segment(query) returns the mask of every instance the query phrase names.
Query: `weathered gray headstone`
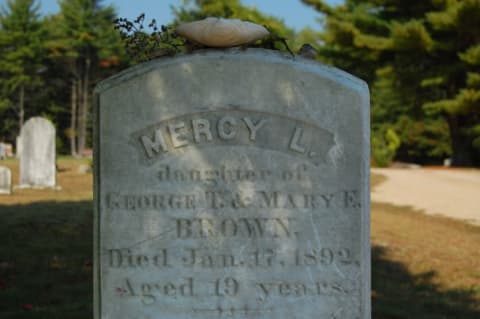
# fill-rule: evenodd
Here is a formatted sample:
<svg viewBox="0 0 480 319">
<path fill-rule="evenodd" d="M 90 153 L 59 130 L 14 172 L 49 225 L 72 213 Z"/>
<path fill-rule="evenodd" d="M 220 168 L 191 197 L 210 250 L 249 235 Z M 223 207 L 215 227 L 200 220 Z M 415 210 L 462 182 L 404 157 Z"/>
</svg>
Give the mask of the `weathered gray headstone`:
<svg viewBox="0 0 480 319">
<path fill-rule="evenodd" d="M 0 194 L 10 194 L 11 192 L 12 186 L 12 182 L 11 171 L 8 167 L 0 166 Z"/>
<path fill-rule="evenodd" d="M 56 159 L 55 142 L 55 129 L 53 125 L 49 120 L 39 117 L 33 117 L 25 123 L 21 130 L 21 139 L 20 176 L 20 187 L 55 187 L 56 180 L 55 157 Z"/>
<path fill-rule="evenodd" d="M 369 94 L 365 83 L 341 71 L 283 53 L 259 49 L 233 50 L 208 51 L 157 60 L 131 68 L 105 81 L 97 87 L 95 158 L 96 259 L 95 264 L 95 318 L 168 319 L 253 318 L 370 319 L 369 173 Z"/>
</svg>

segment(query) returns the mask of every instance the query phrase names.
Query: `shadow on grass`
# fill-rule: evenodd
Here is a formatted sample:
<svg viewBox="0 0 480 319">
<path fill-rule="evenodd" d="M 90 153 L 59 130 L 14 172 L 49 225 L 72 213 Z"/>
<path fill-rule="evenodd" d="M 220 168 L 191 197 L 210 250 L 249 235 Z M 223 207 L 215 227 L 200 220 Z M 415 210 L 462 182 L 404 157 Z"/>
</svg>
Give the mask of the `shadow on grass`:
<svg viewBox="0 0 480 319">
<path fill-rule="evenodd" d="M 92 201 L 82 201 L 80 202 L 39 202 L 26 205 L 0 205 L 0 233 L 2 239 L 0 243 L 0 315 L 1 319 L 38 318 L 87 319 L 92 317 Z M 387 259 L 385 249 L 374 245 L 372 253 L 373 318 L 378 319 L 409 318 L 407 319 L 480 318 L 477 302 L 472 291 L 458 290 L 443 290 L 431 281 L 435 276 L 434 271 L 419 275 L 412 275 L 405 265 Z"/>
<path fill-rule="evenodd" d="M 80 202 L 38 202 L 26 205 L 0 205 L 0 286 L 0 319 L 18 318 L 55 318 L 84 319 L 92 318 L 92 217 L 92 201 L 82 201 Z"/>
<path fill-rule="evenodd" d="M 436 275 L 435 270 L 417 275 L 411 274 L 404 264 L 386 259 L 386 249 L 379 246 L 372 246 L 372 300 L 373 318 L 378 319 L 448 319 L 458 318 L 467 319 L 480 318 L 480 300 L 475 298 L 475 292 L 471 290 L 451 289 L 443 289 L 433 282 Z"/>
</svg>

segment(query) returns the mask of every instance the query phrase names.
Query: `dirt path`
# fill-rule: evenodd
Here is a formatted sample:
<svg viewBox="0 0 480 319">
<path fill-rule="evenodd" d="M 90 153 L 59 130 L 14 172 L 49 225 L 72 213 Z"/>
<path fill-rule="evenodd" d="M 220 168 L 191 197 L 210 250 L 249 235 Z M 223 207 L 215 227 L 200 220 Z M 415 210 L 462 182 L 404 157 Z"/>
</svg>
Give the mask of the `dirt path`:
<svg viewBox="0 0 480 319">
<path fill-rule="evenodd" d="M 475 224 L 480 225 L 480 170 L 434 169 L 372 169 L 372 173 L 384 175 L 387 179 L 373 189 L 371 196 L 371 200 L 377 202 L 384 202 L 399 205 L 412 206 L 413 208 L 422 210 L 428 214 L 437 214 L 465 220 Z"/>
</svg>

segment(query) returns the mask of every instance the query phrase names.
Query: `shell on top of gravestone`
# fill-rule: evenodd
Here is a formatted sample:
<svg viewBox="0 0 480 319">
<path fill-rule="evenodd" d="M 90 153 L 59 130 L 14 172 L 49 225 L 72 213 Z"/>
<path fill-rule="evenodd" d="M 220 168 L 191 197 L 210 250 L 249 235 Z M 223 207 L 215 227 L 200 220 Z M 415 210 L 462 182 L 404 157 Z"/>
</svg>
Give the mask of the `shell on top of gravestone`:
<svg viewBox="0 0 480 319">
<path fill-rule="evenodd" d="M 178 26 L 175 30 L 177 34 L 186 38 L 191 41 L 210 47 L 229 47 L 248 44 L 267 37 L 270 33 L 265 27 L 250 22 L 237 19 L 226 19 L 210 17 L 203 20 L 182 24 Z"/>
<path fill-rule="evenodd" d="M 0 194 L 10 194 L 11 192 L 11 188 L 12 184 L 11 180 L 12 180 L 11 174 L 11 170 L 7 167 L 3 166 L 0 166 Z"/>
<path fill-rule="evenodd" d="M 56 181 L 56 172 L 55 161 L 56 157 L 55 140 L 55 128 L 51 121 L 47 119 L 39 117 L 33 117 L 28 120 L 21 129 L 21 148 L 22 152 L 20 158 L 20 187 L 55 187 Z"/>
</svg>

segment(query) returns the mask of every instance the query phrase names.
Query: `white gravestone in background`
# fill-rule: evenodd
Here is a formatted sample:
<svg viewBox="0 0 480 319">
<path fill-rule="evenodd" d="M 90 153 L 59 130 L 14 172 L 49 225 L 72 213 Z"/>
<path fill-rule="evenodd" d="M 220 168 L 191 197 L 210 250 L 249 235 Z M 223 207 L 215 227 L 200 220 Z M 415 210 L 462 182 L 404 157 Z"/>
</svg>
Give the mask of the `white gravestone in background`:
<svg viewBox="0 0 480 319">
<path fill-rule="evenodd" d="M 4 143 L 0 143 L 0 160 L 6 159 L 7 155 L 6 152 L 6 148 Z"/>
<path fill-rule="evenodd" d="M 369 94 L 365 83 L 342 71 L 284 53 L 259 49 L 233 50 L 211 50 L 148 62 L 129 69 L 105 81 L 97 87 L 95 154 L 95 318 L 156 319 L 201 319 L 224 318 L 274 319 L 370 319 L 369 166 Z"/>
<path fill-rule="evenodd" d="M 11 171 L 8 167 L 0 166 L 0 194 L 9 194 L 11 193 L 12 183 Z"/>
<path fill-rule="evenodd" d="M 18 160 L 21 156 L 21 145 L 22 147 L 21 140 L 21 135 L 20 135 L 16 137 L 16 148 L 15 155 Z"/>
<path fill-rule="evenodd" d="M 7 158 L 12 157 L 13 157 L 13 148 L 12 144 L 8 143 L 5 143 L 3 144 L 5 149 L 5 154 Z"/>
<path fill-rule="evenodd" d="M 55 129 L 52 123 L 46 119 L 38 117 L 32 117 L 22 126 L 20 142 L 21 140 L 20 173 L 20 187 L 55 187 L 56 181 L 56 174 L 55 161 L 56 157 L 55 142 Z"/>
</svg>

